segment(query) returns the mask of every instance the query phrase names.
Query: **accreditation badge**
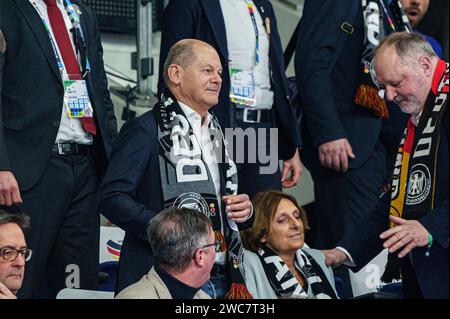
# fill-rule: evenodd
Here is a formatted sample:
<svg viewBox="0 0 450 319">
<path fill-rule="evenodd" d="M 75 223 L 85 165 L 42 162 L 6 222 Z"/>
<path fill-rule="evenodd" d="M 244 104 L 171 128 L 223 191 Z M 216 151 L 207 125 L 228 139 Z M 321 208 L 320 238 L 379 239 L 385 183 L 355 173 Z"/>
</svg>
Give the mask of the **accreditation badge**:
<svg viewBox="0 0 450 319">
<path fill-rule="evenodd" d="M 70 118 L 93 118 L 93 110 L 92 105 L 90 101 L 85 80 L 63 80 L 64 88 L 64 103 L 67 107 L 68 114 Z"/>
<path fill-rule="evenodd" d="M 237 104 L 247 106 L 256 106 L 255 91 L 255 87 L 253 71 L 247 69 L 231 66 L 229 70 L 230 70 L 230 98 L 231 102 Z"/>
</svg>

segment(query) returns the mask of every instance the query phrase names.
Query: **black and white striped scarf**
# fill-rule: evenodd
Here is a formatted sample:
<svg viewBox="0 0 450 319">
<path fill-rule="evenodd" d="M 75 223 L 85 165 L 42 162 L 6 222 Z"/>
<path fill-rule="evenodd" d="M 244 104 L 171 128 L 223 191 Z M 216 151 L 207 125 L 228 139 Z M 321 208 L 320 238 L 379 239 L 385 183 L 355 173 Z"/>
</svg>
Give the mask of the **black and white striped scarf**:
<svg viewBox="0 0 450 319">
<path fill-rule="evenodd" d="M 378 94 L 378 89 L 372 79 L 370 72 L 370 67 L 375 55 L 375 51 L 382 39 L 391 33 L 400 31 L 411 32 L 411 28 L 407 17 L 403 12 L 401 4 L 399 0 L 361 0 L 363 14 L 365 33 L 361 63 L 361 74 L 360 83 L 355 98 L 356 104 L 372 111 L 374 115 L 381 118 L 385 118 L 389 116 L 387 104 Z"/>
<path fill-rule="evenodd" d="M 246 299 L 252 297 L 246 288 L 242 269 L 243 251 L 239 232 L 236 227 L 231 227 L 225 211 L 225 205 L 219 205 L 213 181 L 207 165 L 203 159 L 201 148 L 185 115 L 175 97 L 166 89 L 161 94 L 160 101 L 153 110 L 158 126 L 159 158 L 161 183 L 164 201 L 164 207 L 176 206 L 199 210 L 210 218 L 216 239 L 222 242 L 220 253 L 226 254 L 227 264 L 231 286 L 225 297 L 232 299 Z M 213 118 L 208 127 L 216 156 L 221 156 L 218 162 L 223 161 L 218 167 L 226 182 L 226 195 L 237 195 L 237 172 L 235 163 L 229 158 L 224 137 L 217 119 Z"/>
<path fill-rule="evenodd" d="M 273 250 L 266 246 L 258 249 L 258 255 L 260 259 L 267 277 L 276 295 L 281 298 L 309 298 L 306 290 L 302 287 L 286 264 Z M 320 266 L 311 255 L 302 249 L 296 251 L 295 266 L 305 277 L 306 286 L 311 289 L 316 299 L 337 299 L 337 296 L 328 279 Z"/>
</svg>

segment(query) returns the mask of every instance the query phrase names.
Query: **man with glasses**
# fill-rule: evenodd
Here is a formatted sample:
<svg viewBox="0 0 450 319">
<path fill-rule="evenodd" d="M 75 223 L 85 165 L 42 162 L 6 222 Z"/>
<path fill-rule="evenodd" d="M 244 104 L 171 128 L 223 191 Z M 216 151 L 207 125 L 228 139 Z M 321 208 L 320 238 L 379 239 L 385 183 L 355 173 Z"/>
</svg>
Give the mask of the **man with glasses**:
<svg viewBox="0 0 450 319">
<path fill-rule="evenodd" d="M 210 277 L 210 273 L 216 256 L 216 251 L 220 248 L 221 242 L 215 240 L 210 219 L 204 214 L 198 211 L 185 208 L 170 208 L 157 215 L 150 221 L 147 231 L 149 242 L 153 250 L 155 263 L 149 272 L 138 282 L 124 289 L 116 298 L 121 299 L 211 299 L 208 295 L 200 289 Z"/>
<path fill-rule="evenodd" d="M 25 262 L 30 260 L 32 251 L 27 248 L 23 231 L 29 224 L 29 217 L 24 214 L 10 214 L 0 209 L 0 299 L 17 299 L 16 295 L 20 288 L 21 288 L 25 270 Z"/>
</svg>

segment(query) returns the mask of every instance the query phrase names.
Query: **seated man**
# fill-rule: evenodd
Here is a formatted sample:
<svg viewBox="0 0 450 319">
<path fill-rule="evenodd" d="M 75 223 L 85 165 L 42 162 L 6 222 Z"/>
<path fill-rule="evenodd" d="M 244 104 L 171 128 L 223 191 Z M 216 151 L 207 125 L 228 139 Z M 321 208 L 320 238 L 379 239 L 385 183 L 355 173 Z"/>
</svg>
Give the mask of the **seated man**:
<svg viewBox="0 0 450 319">
<path fill-rule="evenodd" d="M 236 165 L 229 159 L 221 129 L 217 121 L 207 110 L 217 103 L 222 81 L 220 76 L 222 68 L 217 52 L 208 44 L 198 40 L 186 39 L 178 42 L 171 48 L 165 66 L 165 80 L 168 89 L 164 90 L 153 110 L 125 124 L 113 148 L 109 166 L 99 193 L 99 210 L 111 221 L 126 231 L 119 266 L 117 292 L 141 279 L 153 265 L 153 253 L 148 244 L 147 225 L 163 208 L 172 206 L 199 209 L 211 219 L 216 238 L 223 242 L 218 253 L 211 277 L 204 289 L 213 297 L 243 298 L 251 296 L 246 289 L 240 265 L 242 249 L 237 222 L 241 229 L 251 223 L 252 206 L 246 194 L 237 195 Z"/>
<path fill-rule="evenodd" d="M 220 244 L 215 238 L 209 218 L 201 212 L 185 208 L 170 208 L 156 216 L 150 221 L 147 233 L 154 256 L 155 264 L 147 275 L 138 282 L 124 289 L 116 298 L 121 299 L 209 299 L 211 298 L 200 289 L 210 277 L 210 273 L 216 256 L 215 250 Z"/>
<path fill-rule="evenodd" d="M 29 217 L 24 214 L 12 214 L 5 212 L 7 211 L 0 210 L 0 299 L 16 299 L 16 295 L 22 285 L 25 269 L 25 262 L 31 258 L 32 251 L 27 248 L 23 231 L 29 224 Z"/>
</svg>

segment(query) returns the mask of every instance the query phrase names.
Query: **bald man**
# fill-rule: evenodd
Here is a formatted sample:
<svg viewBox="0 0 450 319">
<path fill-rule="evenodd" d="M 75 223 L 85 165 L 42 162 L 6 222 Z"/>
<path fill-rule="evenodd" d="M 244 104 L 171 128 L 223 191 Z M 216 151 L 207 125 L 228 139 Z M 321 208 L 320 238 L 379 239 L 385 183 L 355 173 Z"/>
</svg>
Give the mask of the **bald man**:
<svg viewBox="0 0 450 319">
<path fill-rule="evenodd" d="M 388 101 L 394 101 L 402 111 L 410 116 L 397 156 L 391 189 L 381 199 L 374 211 L 354 227 L 353 231 L 344 238 L 335 249 L 326 251 L 326 263 L 336 265 L 349 261 L 358 271 L 384 248 L 388 248 L 390 253 L 397 255 L 401 260 L 403 290 L 406 298 L 448 298 L 449 290 L 448 276 L 449 270 L 449 227 L 449 161 L 448 137 L 449 129 L 448 105 L 449 75 L 448 64 L 438 58 L 429 43 L 419 35 L 414 33 L 395 33 L 386 38 L 380 45 L 375 56 L 376 79 L 381 92 Z"/>
<path fill-rule="evenodd" d="M 208 111 L 213 105 L 217 104 L 222 82 L 222 67 L 218 54 L 212 46 L 199 40 L 186 39 L 178 42 L 171 48 L 164 66 L 164 77 L 168 89 L 163 91 L 158 102 L 151 111 L 125 124 L 113 149 L 111 161 L 99 194 L 99 210 L 115 224 L 125 230 L 126 234 L 121 254 L 118 279 L 118 291 L 140 280 L 153 265 L 153 252 L 148 244 L 146 231 L 149 221 L 164 208 L 172 206 L 199 210 L 210 217 L 216 239 L 221 242 L 210 278 L 203 289 L 213 298 L 232 297 L 249 297 L 239 266 L 242 250 L 238 229 L 251 224 L 252 205 L 247 194 L 237 194 L 237 183 L 236 166 L 228 157 L 222 132 L 217 121 Z"/>
</svg>

